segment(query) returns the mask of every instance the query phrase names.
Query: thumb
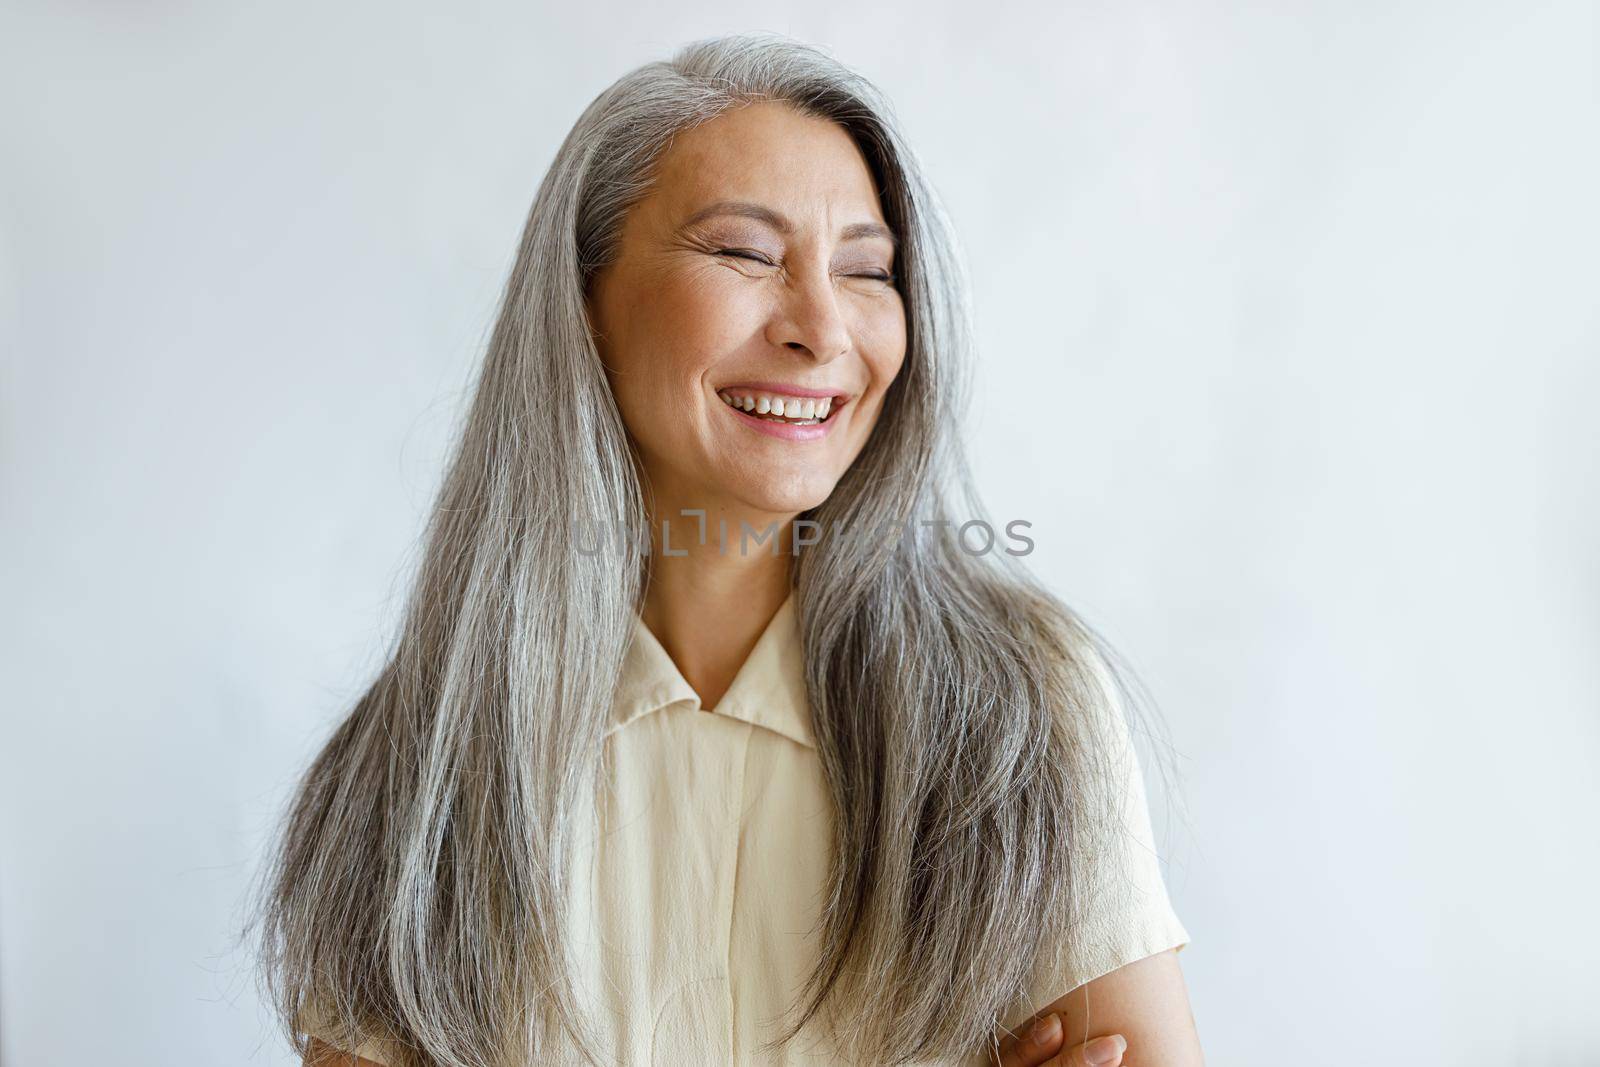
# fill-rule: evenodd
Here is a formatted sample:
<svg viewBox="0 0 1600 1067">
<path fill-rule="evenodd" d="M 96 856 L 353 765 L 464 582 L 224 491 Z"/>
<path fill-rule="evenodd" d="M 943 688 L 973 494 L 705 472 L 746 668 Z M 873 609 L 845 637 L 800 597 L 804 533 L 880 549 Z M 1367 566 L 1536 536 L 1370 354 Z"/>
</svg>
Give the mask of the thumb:
<svg viewBox="0 0 1600 1067">
<path fill-rule="evenodd" d="M 1098 1037 L 1063 1051 L 1058 1057 L 1049 1061 L 1048 1067 L 1120 1067 L 1128 1045 L 1126 1040 L 1120 1033 Z"/>
</svg>

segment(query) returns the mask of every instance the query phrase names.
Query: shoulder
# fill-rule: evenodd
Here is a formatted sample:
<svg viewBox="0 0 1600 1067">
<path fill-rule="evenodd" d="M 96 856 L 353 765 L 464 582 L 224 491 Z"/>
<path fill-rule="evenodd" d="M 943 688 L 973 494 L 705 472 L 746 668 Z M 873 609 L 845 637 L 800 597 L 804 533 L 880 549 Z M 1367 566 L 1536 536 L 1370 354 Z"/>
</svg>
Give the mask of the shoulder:
<svg viewBox="0 0 1600 1067">
<path fill-rule="evenodd" d="M 1052 597 L 1043 601 L 1037 608 L 1034 646 L 1050 688 L 1047 698 L 1068 727 L 1074 745 L 1080 746 L 1093 769 L 1108 772 L 1128 758 L 1135 702 L 1131 697 L 1134 678 L 1118 652 L 1072 608 Z"/>
</svg>

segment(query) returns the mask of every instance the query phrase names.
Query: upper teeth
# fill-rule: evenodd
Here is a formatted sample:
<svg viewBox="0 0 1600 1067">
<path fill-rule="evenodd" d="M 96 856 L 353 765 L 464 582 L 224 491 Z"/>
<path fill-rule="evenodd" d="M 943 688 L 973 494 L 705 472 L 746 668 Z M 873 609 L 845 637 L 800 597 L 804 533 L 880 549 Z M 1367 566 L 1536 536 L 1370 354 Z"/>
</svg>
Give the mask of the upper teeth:
<svg viewBox="0 0 1600 1067">
<path fill-rule="evenodd" d="M 732 393 L 724 391 L 718 394 L 724 402 L 741 410 L 758 414 L 769 414 L 795 420 L 822 420 L 826 418 L 831 408 L 833 398 L 803 398 L 761 393 Z"/>
</svg>

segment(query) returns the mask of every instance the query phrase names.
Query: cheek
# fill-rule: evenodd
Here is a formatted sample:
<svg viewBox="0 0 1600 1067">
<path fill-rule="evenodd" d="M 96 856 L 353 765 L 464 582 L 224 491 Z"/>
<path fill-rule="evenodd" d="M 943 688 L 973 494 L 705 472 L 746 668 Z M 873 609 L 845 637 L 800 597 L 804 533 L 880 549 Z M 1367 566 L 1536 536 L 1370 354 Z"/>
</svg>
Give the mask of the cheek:
<svg viewBox="0 0 1600 1067">
<path fill-rule="evenodd" d="M 705 382 L 713 367 L 747 345 L 751 332 L 760 330 L 761 311 L 748 279 L 740 279 L 724 268 L 700 269 L 694 264 L 682 264 L 636 276 L 626 292 L 618 291 L 613 308 L 617 313 L 610 362 L 612 387 L 627 428 L 642 448 L 658 457 L 694 452 L 710 415 L 703 402 Z"/>
<path fill-rule="evenodd" d="M 903 309 L 899 300 L 895 300 L 892 308 L 886 308 L 870 317 L 865 324 L 863 349 L 875 389 L 881 392 L 886 391 L 903 366 L 906 354 L 907 332 Z"/>
<path fill-rule="evenodd" d="M 649 383 L 650 390 L 679 395 L 699 393 L 704 372 L 747 343 L 752 331 L 758 329 L 762 313 L 746 279 L 736 278 L 730 270 L 714 269 L 688 269 L 666 272 L 641 289 L 630 311 L 631 375 L 638 384 Z"/>
</svg>

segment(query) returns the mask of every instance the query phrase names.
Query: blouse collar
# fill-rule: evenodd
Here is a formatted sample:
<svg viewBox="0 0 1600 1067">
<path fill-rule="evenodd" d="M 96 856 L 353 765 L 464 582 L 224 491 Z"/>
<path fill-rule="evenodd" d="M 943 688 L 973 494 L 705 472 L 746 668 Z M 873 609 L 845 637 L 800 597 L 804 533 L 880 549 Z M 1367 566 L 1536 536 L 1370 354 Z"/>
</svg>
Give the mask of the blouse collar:
<svg viewBox="0 0 1600 1067">
<path fill-rule="evenodd" d="M 804 659 L 794 593 L 792 589 L 757 641 L 714 711 L 771 730 L 808 747 L 816 747 L 804 680 Z M 680 704 L 692 709 L 700 709 L 700 699 L 652 631 L 636 615 L 630 644 L 625 656 L 607 735 L 642 715 Z"/>
</svg>

